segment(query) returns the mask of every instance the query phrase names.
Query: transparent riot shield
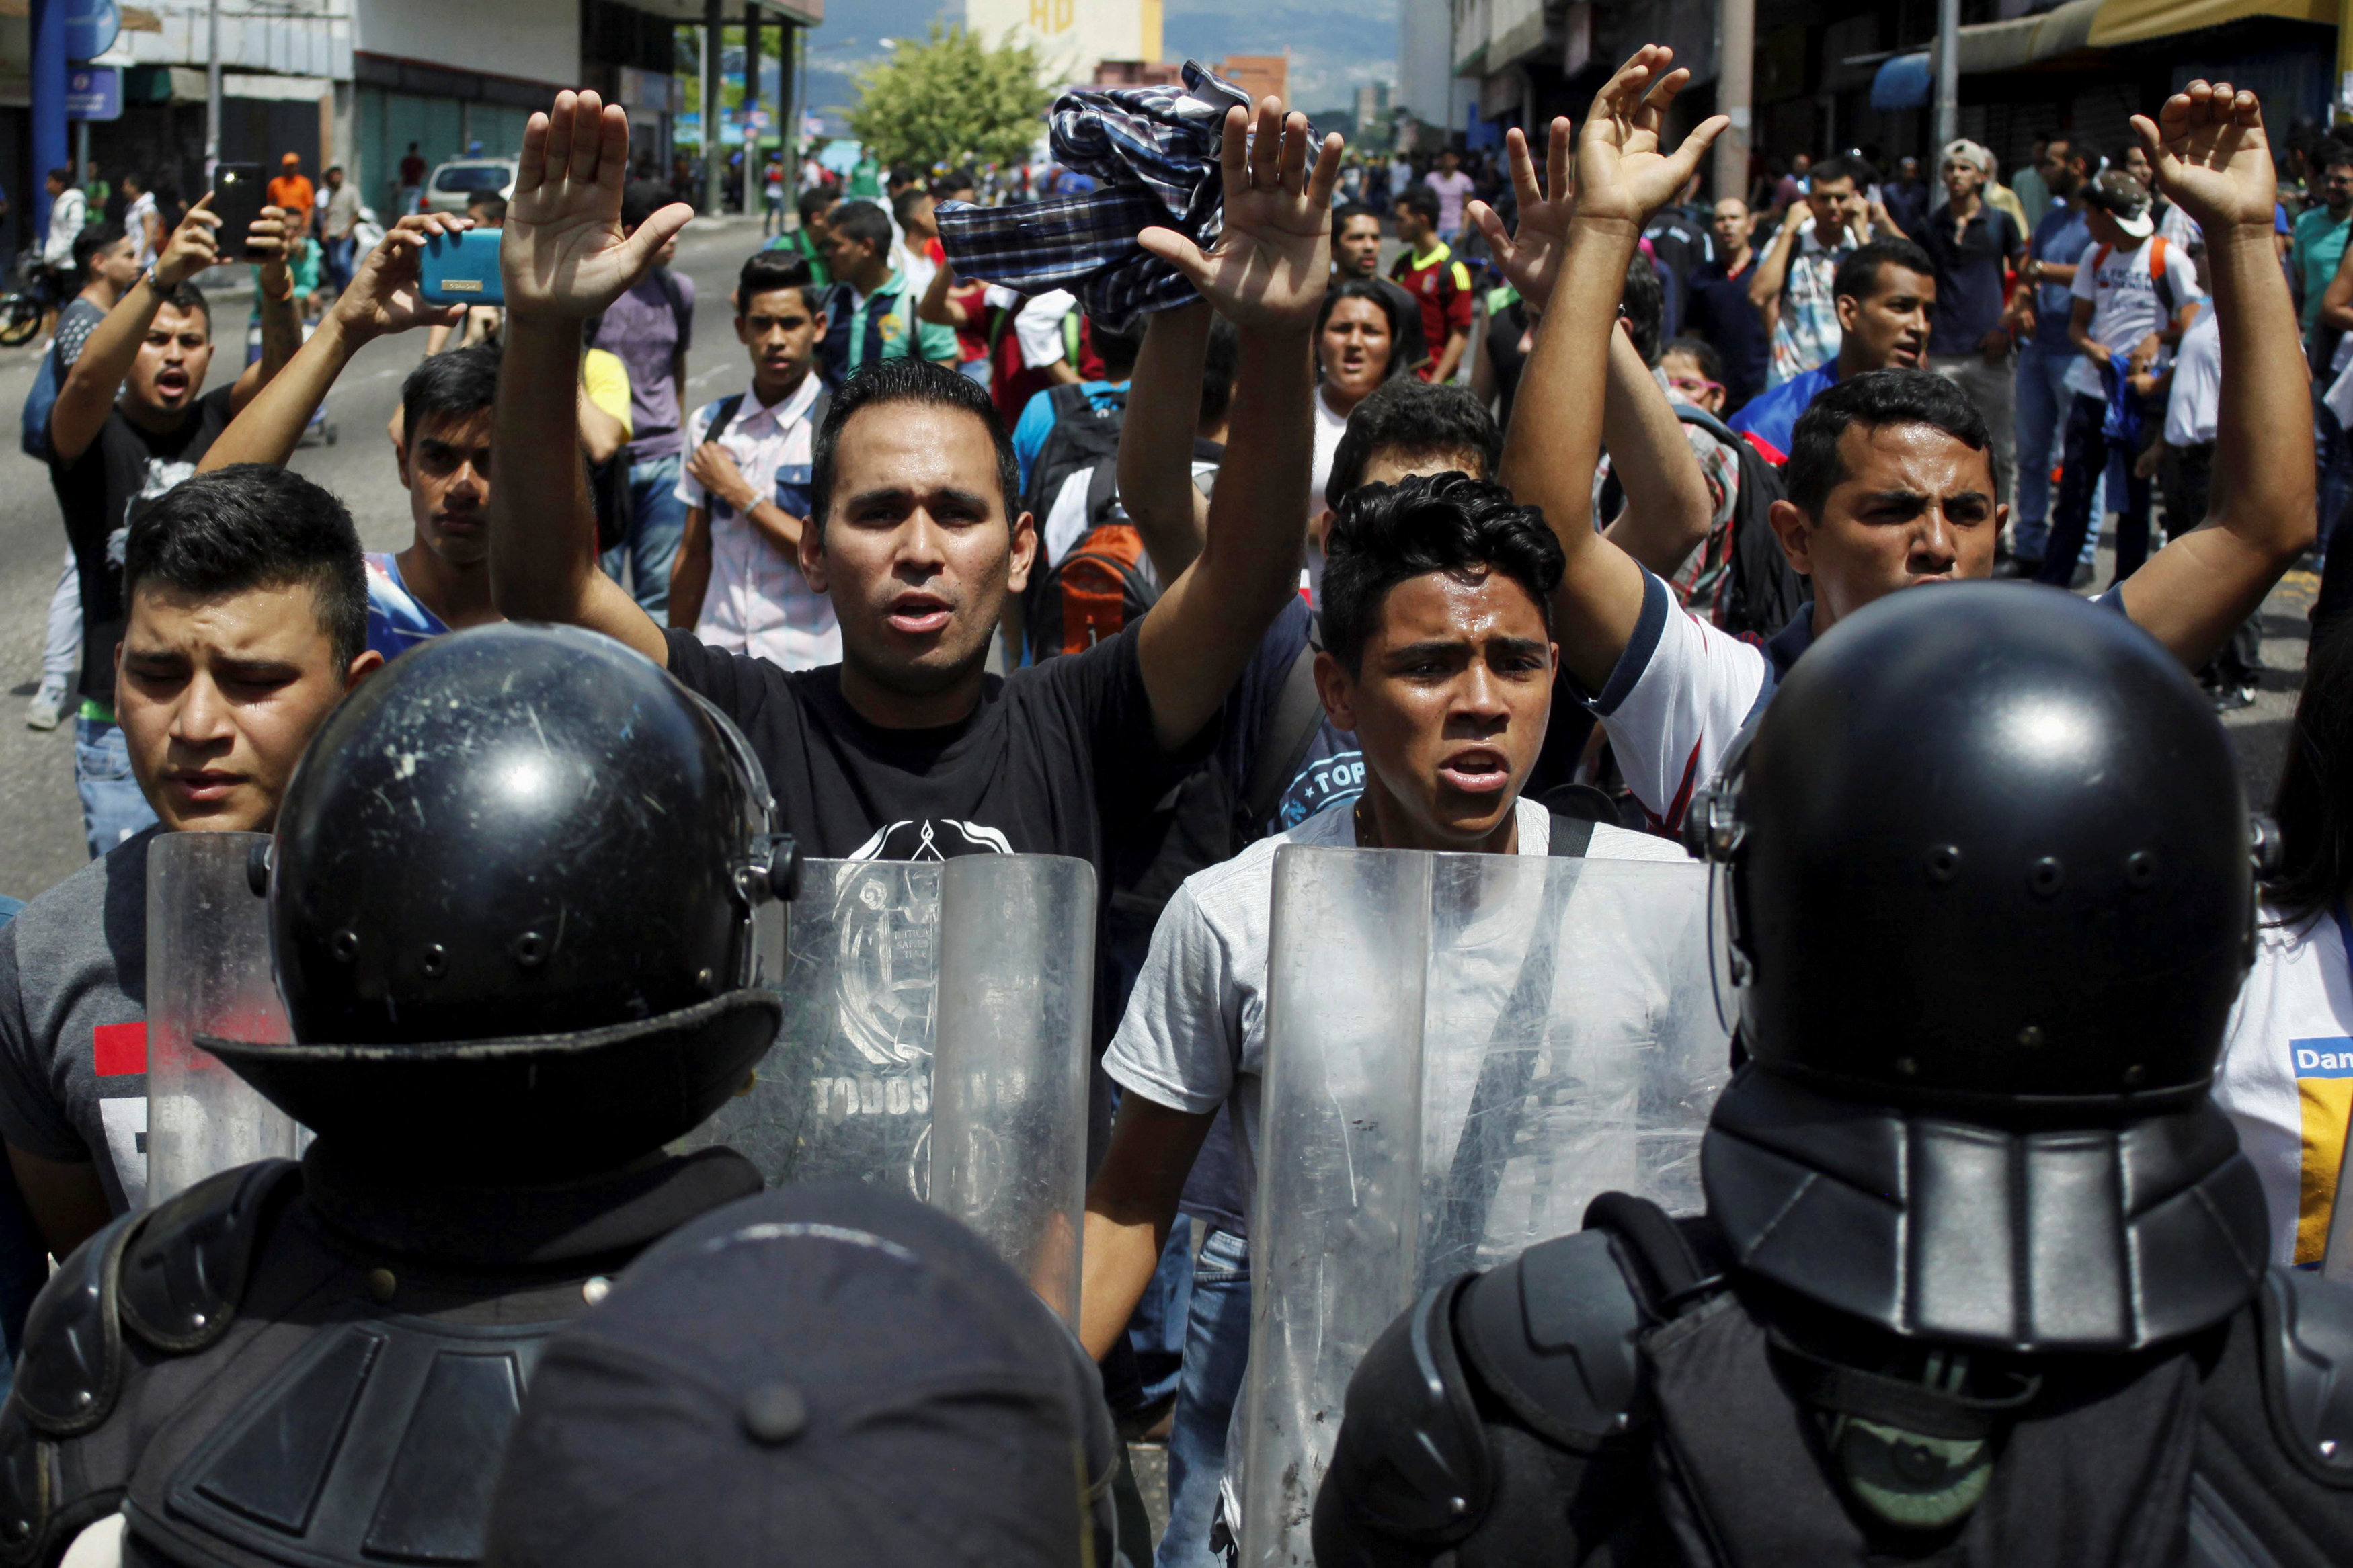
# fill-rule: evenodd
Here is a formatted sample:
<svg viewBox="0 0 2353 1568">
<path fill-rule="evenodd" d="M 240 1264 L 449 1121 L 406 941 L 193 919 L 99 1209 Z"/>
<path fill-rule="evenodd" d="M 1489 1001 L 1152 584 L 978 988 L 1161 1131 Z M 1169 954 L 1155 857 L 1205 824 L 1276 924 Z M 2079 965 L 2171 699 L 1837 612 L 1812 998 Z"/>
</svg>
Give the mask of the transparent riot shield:
<svg viewBox="0 0 2353 1568">
<path fill-rule="evenodd" d="M 159 835 L 150 847 L 146 870 L 148 1105 L 145 1202 L 160 1203 L 208 1175 L 263 1158 L 295 1156 L 308 1141 L 307 1132 L 209 1053 L 193 1047 L 195 1035 L 265 1042 L 288 1042 L 291 1035 L 270 962 L 267 900 L 252 889 L 248 868 L 253 851 L 269 842 L 266 834 L 193 831 Z"/>
<path fill-rule="evenodd" d="M 1076 1318 L 1095 918 L 1095 877 L 1088 863 L 1062 857 L 980 855 L 933 862 L 806 861 L 775 986 L 786 999 L 785 1023 L 747 1092 L 732 1100 L 680 1146 L 727 1145 L 749 1157 L 771 1184 L 841 1178 L 892 1184 L 963 1218 L 1014 1264 L 1070 1321 Z"/>
<path fill-rule="evenodd" d="M 1253 1299 L 1250 1362 L 1240 1418 L 1241 1562 L 1250 1568 L 1312 1563 L 1308 1527 L 1352 1373 L 1373 1341 L 1423 1289 L 1580 1226 L 1584 1207 L 1602 1191 L 1623 1190 L 1686 1214 L 1701 1207 L 1697 1145 L 1715 1095 L 1728 1076 L 1728 1040 L 1709 984 L 1704 872 L 1695 864 L 1482 855 L 1440 855 L 1284 847 L 1276 857 L 1258 1180 L 1250 1227 Z"/>
</svg>

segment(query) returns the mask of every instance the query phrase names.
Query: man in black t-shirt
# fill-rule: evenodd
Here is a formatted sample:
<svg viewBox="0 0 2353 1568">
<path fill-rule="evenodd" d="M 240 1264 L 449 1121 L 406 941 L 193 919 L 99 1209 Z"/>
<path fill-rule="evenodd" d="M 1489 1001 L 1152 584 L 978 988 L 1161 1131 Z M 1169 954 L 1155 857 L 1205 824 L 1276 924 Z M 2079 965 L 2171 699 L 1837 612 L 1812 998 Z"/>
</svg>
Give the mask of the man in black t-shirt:
<svg viewBox="0 0 2353 1568">
<path fill-rule="evenodd" d="M 76 721 L 76 775 L 93 858 L 156 820 L 131 772 L 128 751 L 114 720 L 114 657 L 126 620 L 121 582 L 123 543 L 133 507 L 161 495 L 186 478 L 230 419 L 292 355 L 301 334 L 278 209 L 266 206 L 244 241 L 247 253 L 259 256 L 264 353 L 233 385 L 206 396 L 202 390 L 214 351 L 209 310 L 189 280 L 219 258 L 208 197 L 193 207 L 153 265 L 90 332 L 49 412 L 48 464 L 77 568 L 83 615 L 79 709 Z"/>
<path fill-rule="evenodd" d="M 509 318 L 494 434 L 502 469 L 491 510 L 491 588 L 502 614 L 599 629 L 655 658 L 738 721 L 763 762 L 786 827 L 812 857 L 934 858 L 990 850 L 1073 855 L 1100 866 L 1210 740 L 1211 721 L 1297 580 L 1301 545 L 1295 509 L 1265 504 L 1305 490 L 1312 448 L 1308 343 L 1328 271 L 1330 192 L 1338 170 L 1336 137 L 1310 162 L 1303 119 L 1262 111 L 1246 157 L 1247 115 L 1229 120 L 1224 236 L 1210 258 L 1168 229 L 1145 230 L 1145 246 L 1177 267 L 1241 332 L 1229 441 L 1201 557 L 1137 625 L 1091 649 L 995 679 L 983 667 L 1007 595 L 1023 586 L 1037 547 L 1033 519 L 1018 511 L 1011 447 L 984 392 L 949 367 L 893 359 L 867 368 L 836 393 L 817 440 L 800 569 L 832 601 L 844 639 L 841 664 L 788 674 L 765 660 L 709 650 L 686 632 L 666 633 L 595 569 L 594 537 L 575 447 L 577 322 L 628 287 L 691 214 L 673 205 L 625 236 L 617 209 L 628 118 L 592 94 L 565 93 L 529 127 L 501 251 Z"/>
</svg>

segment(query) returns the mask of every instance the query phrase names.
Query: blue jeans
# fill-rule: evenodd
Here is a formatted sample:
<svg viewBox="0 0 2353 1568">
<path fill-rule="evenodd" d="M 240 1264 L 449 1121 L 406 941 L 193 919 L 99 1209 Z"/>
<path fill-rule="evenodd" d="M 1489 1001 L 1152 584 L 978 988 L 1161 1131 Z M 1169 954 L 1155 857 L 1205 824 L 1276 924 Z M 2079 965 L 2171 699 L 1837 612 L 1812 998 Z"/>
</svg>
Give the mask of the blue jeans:
<svg viewBox="0 0 2353 1568">
<path fill-rule="evenodd" d="M 1155 1568 L 1224 1568 L 1224 1558 L 1208 1548 L 1209 1531 L 1217 1516 L 1229 1426 L 1240 1393 L 1249 1352 L 1251 1289 L 1247 1239 L 1212 1227 L 1195 1259 L 1184 1354 L 1167 1451 L 1168 1524 L 1154 1556 Z"/>
<path fill-rule="evenodd" d="M 985 356 L 976 359 L 961 362 L 957 367 L 960 374 L 986 388 L 993 385 L 993 362 L 989 357 Z"/>
<path fill-rule="evenodd" d="M 2070 584 L 2080 543 L 2097 542 L 2098 526 L 2091 498 L 2117 448 L 2103 433 L 2107 409 L 2105 400 L 2079 395 L 2074 397 L 2066 429 L 2062 487 L 2048 548 L 2037 580 L 2064 588 Z M 2150 480 L 2132 477 L 2127 468 L 2119 520 L 2114 582 L 2122 582 L 2138 569 L 2148 553 Z"/>
<path fill-rule="evenodd" d="M 322 247 L 322 262 L 327 282 L 339 294 L 350 286 L 353 275 L 355 237 L 347 236 L 341 238 L 327 238 Z"/>
<path fill-rule="evenodd" d="M 158 821 L 132 771 L 126 742 L 116 723 L 77 716 L 75 722 L 75 774 L 90 855 L 95 858 Z"/>
<path fill-rule="evenodd" d="M 1179 1383 L 1194 1277 L 1191 1221 L 1179 1215 L 1155 1272 L 1131 1318 L 1126 1332 L 1138 1384 L 1134 1394 L 1138 1410 L 1145 1409 L 1176 1394 Z"/>
<path fill-rule="evenodd" d="M 674 455 L 629 464 L 628 475 L 633 516 L 627 536 L 600 558 L 604 571 L 617 582 L 622 582 L 624 563 L 629 569 L 628 585 L 635 600 L 659 624 L 667 624 L 667 605 L 672 566 L 682 539 L 688 508 L 674 493 L 682 470 L 682 457 Z"/>
<path fill-rule="evenodd" d="M 2064 428 L 2074 394 L 2063 384 L 2063 378 L 2080 356 L 2072 352 L 2029 342 L 2017 355 L 2014 424 L 2017 479 L 2013 503 L 2012 550 L 2016 557 L 2039 562 L 2046 552 L 2052 497 L 2050 478 L 2054 453 L 2063 451 Z M 2097 548 L 2098 528 L 2088 528 L 2082 560 L 2091 561 Z M 2105 515 L 2103 490 L 2094 489 L 2092 517 Z"/>
</svg>

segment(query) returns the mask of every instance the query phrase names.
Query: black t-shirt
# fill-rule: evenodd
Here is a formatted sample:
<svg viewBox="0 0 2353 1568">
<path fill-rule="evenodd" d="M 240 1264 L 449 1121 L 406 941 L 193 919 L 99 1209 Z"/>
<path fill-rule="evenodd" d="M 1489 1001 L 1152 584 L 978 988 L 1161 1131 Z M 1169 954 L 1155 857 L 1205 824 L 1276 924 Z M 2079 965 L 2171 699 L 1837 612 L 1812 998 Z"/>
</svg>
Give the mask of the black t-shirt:
<svg viewBox="0 0 2353 1568">
<path fill-rule="evenodd" d="M 713 650 L 683 630 L 669 632 L 669 668 L 681 682 L 718 705 L 742 728 L 765 770 L 786 830 L 809 858 L 905 860 L 984 853 L 1060 854 L 1087 860 L 1098 869 L 1099 899 L 1108 896 L 1108 868 L 1150 826 L 1154 806 L 1218 741 L 1214 722 L 1178 753 L 1165 752 L 1156 738 L 1132 629 L 1085 650 L 987 680 L 974 713 L 957 724 L 918 731 L 881 729 L 859 717 L 841 696 L 838 664 L 789 674 L 765 659 Z M 1107 1040 L 1116 1018 L 1109 986 L 1097 985 L 1098 1041 Z M 1099 911 L 1098 952 L 1107 951 Z"/>
<path fill-rule="evenodd" d="M 83 622 L 79 695 L 111 706 L 114 700 L 114 651 L 125 626 L 127 610 L 122 595 L 123 552 L 132 506 L 162 495 L 194 473 L 196 465 L 232 419 L 231 387 L 224 387 L 197 399 L 178 428 L 163 434 L 142 429 L 118 409 L 110 413 L 96 439 L 70 464 L 50 457 L 51 477 L 77 563 Z"/>
</svg>

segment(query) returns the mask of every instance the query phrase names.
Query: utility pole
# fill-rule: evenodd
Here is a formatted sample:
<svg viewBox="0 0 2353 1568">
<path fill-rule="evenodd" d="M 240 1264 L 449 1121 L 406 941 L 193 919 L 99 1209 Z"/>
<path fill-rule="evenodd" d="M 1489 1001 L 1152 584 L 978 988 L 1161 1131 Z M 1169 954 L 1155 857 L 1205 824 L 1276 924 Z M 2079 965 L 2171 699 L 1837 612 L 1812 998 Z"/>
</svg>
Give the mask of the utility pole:
<svg viewBox="0 0 2353 1568">
<path fill-rule="evenodd" d="M 220 54 L 220 0 L 208 0 L 207 97 L 205 165 L 205 180 L 208 188 L 212 184 L 219 159 L 222 120 L 222 78 Z"/>
<path fill-rule="evenodd" d="M 30 70 L 32 186 L 26 209 L 31 227 L 25 238 L 36 247 L 46 242 L 52 197 L 47 192 L 46 179 L 49 170 L 66 164 L 68 142 L 65 104 L 68 74 L 65 38 L 66 0 L 34 0 L 30 16 L 31 52 Z"/>
<path fill-rule="evenodd" d="M 744 176 L 741 211 L 747 216 L 762 211 L 761 180 L 762 153 L 758 132 L 751 127 L 753 112 L 760 108 L 759 86 L 762 20 L 757 0 L 744 0 L 744 28 L 745 39 L 743 99 L 744 110 Z"/>
<path fill-rule="evenodd" d="M 1938 0 L 1937 36 L 1934 50 L 1935 85 L 1932 153 L 1941 159 L 1941 149 L 1957 138 L 1957 105 L 1959 0 Z"/>
<path fill-rule="evenodd" d="M 1755 54 L 1755 0 L 1720 0 L 1717 107 L 1732 123 L 1715 145 L 1713 199 L 1747 198 Z"/>
<path fill-rule="evenodd" d="M 720 141 L 723 99 L 723 0 L 706 0 L 702 68 L 702 127 L 704 161 L 704 214 L 716 216 L 722 210 L 723 199 L 723 167 L 724 149 Z"/>
</svg>

